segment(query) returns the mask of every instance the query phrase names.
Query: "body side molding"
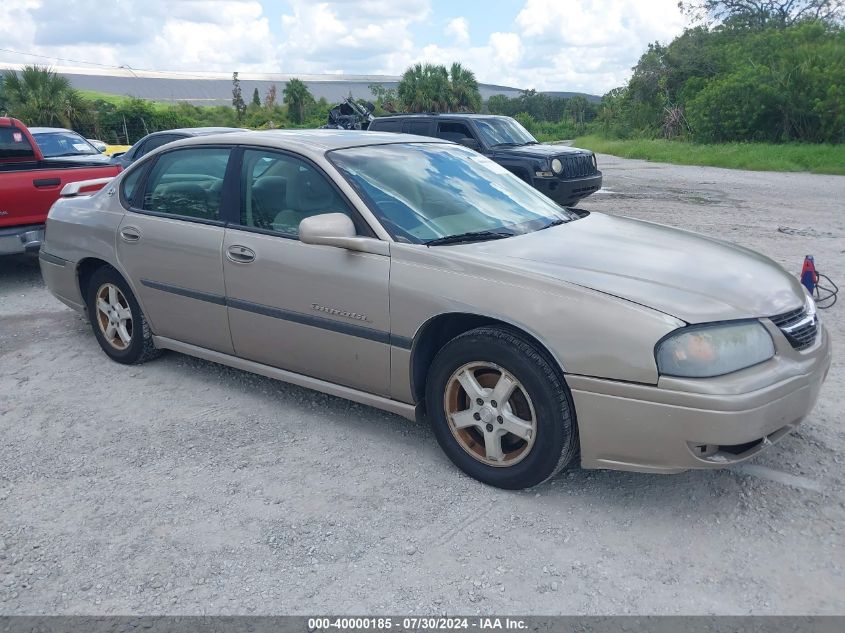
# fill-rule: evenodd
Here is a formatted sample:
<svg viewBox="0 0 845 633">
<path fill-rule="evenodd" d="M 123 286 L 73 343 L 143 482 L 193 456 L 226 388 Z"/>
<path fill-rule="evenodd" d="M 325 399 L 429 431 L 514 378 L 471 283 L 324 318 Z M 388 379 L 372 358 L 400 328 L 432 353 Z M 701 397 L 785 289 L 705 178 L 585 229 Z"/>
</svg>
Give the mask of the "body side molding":
<svg viewBox="0 0 845 633">
<path fill-rule="evenodd" d="M 261 375 L 295 385 L 311 389 L 397 414 L 410 420 L 415 420 L 415 406 L 341 385 L 329 382 L 248 360 L 159 336 L 153 336 L 153 342 L 157 347 L 171 350 Z"/>
</svg>

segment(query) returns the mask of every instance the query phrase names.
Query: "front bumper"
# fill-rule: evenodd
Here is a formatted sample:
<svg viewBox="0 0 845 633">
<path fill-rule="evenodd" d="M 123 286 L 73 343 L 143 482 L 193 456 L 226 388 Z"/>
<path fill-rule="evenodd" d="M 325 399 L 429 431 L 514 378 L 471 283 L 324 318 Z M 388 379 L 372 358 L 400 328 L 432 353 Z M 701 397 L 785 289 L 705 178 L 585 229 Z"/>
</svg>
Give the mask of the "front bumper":
<svg viewBox="0 0 845 633">
<path fill-rule="evenodd" d="M 0 229 L 0 256 L 6 255 L 35 252 L 38 251 L 44 238 L 44 232 L 45 228 L 43 224 L 39 225 L 18 226 Z"/>
<path fill-rule="evenodd" d="M 601 189 L 603 176 L 601 170 L 596 173 L 582 178 L 568 179 L 562 177 L 534 178 L 532 183 L 534 187 L 562 206 L 570 206 L 575 204 L 580 200 Z"/>
<path fill-rule="evenodd" d="M 661 379 L 657 387 L 579 376 L 567 376 L 578 417 L 582 466 L 586 468 L 605 468 L 643 472 L 674 473 L 689 469 L 718 468 L 748 459 L 788 434 L 809 414 L 815 404 L 831 363 L 830 336 L 822 324 L 815 346 L 801 352 L 779 345 L 777 355 L 766 363 L 724 376 L 705 380 Z"/>
</svg>

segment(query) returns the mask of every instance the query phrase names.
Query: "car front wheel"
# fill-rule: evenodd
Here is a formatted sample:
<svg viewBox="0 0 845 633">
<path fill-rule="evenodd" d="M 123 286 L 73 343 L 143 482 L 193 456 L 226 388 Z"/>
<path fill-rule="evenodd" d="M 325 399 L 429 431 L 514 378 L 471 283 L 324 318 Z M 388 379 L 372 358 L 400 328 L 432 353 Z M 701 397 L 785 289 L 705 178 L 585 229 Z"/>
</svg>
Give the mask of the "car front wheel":
<svg viewBox="0 0 845 633">
<path fill-rule="evenodd" d="M 574 461 L 578 447 L 578 435 L 568 388 L 547 354 L 518 333 L 504 328 L 485 327 L 466 332 L 446 344 L 436 355 L 429 372 L 426 397 L 427 408 L 434 433 L 447 456 L 467 474 L 487 484 L 508 489 L 527 488 L 543 482 Z"/>
</svg>

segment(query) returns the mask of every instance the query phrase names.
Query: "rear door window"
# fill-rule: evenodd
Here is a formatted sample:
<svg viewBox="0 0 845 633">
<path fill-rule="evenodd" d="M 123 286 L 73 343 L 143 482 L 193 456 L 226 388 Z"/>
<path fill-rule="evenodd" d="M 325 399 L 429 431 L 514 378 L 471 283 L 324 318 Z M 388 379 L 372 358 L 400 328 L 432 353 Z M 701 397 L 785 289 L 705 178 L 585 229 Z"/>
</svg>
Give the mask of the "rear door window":
<svg viewBox="0 0 845 633">
<path fill-rule="evenodd" d="M 426 136 L 432 136 L 431 129 L 431 122 L 428 120 L 412 120 L 403 122 L 402 131 L 405 133 Z"/>
<path fill-rule="evenodd" d="M 371 129 L 379 131 L 395 133 L 401 132 L 401 122 L 397 120 L 379 120 L 373 127 L 371 124 Z"/>
<path fill-rule="evenodd" d="M 204 148 L 179 149 L 167 152 L 157 157 L 147 179 L 142 202 L 142 209 L 158 213 L 215 222 L 220 221 L 220 209 L 223 185 L 231 149 L 227 148 Z"/>
</svg>

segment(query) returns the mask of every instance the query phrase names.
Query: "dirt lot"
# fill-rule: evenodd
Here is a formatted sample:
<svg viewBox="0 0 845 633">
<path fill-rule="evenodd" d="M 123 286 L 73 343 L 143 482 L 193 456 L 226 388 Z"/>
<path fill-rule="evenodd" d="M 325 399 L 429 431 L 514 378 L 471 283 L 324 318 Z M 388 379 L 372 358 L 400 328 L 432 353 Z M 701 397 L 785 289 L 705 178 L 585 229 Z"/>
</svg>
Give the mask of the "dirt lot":
<svg viewBox="0 0 845 633">
<path fill-rule="evenodd" d="M 530 492 L 510 493 L 486 487 L 460 474 L 441 453 L 427 428 L 385 413 L 173 353 L 144 366 L 125 367 L 106 360 L 83 318 L 60 305 L 44 289 L 36 266 L 25 258 L 0 261 L 0 613 L 408 613 L 688 613 L 753 614 L 845 613 L 843 531 L 845 527 L 845 371 L 838 355 L 816 410 L 799 431 L 751 463 L 734 469 L 665 476 L 574 470 Z M 582 203 L 583 208 L 630 215 L 723 237 L 762 251 L 797 273 L 805 253 L 815 254 L 819 267 L 845 283 L 845 177 L 758 173 L 660 165 L 601 156 L 607 190 Z M 838 350 L 845 344 L 844 301 L 823 315 Z"/>
</svg>

